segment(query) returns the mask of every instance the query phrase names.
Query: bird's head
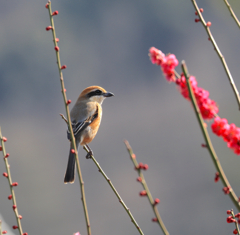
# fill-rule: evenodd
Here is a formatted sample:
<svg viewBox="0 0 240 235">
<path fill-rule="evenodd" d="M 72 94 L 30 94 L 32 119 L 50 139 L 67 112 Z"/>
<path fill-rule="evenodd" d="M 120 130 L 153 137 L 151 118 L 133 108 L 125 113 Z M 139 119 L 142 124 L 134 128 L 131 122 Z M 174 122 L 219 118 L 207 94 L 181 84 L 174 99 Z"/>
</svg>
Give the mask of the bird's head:
<svg viewBox="0 0 240 235">
<path fill-rule="evenodd" d="M 91 86 L 86 88 L 81 92 L 80 97 L 80 98 L 85 99 L 87 99 L 91 101 L 98 102 L 100 104 L 102 104 L 103 100 L 107 97 L 115 96 L 114 95 L 114 94 L 110 92 L 108 92 L 103 88 L 99 86 Z"/>
</svg>

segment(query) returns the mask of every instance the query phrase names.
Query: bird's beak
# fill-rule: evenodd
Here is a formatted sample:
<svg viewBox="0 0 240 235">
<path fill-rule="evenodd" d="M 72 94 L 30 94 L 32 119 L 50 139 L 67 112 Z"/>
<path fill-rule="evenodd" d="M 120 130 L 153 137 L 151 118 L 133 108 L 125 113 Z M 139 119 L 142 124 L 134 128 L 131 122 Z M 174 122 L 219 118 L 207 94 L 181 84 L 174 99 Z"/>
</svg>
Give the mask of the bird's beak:
<svg viewBox="0 0 240 235">
<path fill-rule="evenodd" d="M 105 97 L 109 97 L 114 96 L 114 94 L 110 92 L 107 92 L 102 95 Z"/>
</svg>

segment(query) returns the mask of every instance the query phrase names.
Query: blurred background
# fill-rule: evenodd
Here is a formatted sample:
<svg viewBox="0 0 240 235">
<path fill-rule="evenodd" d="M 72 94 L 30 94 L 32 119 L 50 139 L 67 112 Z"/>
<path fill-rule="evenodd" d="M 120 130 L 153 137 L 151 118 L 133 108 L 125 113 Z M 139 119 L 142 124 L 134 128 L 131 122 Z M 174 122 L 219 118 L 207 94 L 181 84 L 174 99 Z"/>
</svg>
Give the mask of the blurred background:
<svg viewBox="0 0 240 235">
<path fill-rule="evenodd" d="M 183 99 L 174 85 L 166 82 L 159 67 L 151 64 L 148 55 L 148 50 L 152 45 L 166 53 L 174 53 L 179 61 L 185 60 L 190 73 L 196 76 L 199 86 L 210 92 L 210 97 L 219 104 L 219 116 L 240 127 L 240 115 L 235 97 L 220 61 L 214 50 L 202 25 L 194 22 L 195 12 L 191 1 L 175 0 L 162 1 L 158 0 L 138 1 L 134 0 L 110 1 L 88 0 L 56 1 L 52 0 L 52 9 L 60 12 L 55 18 L 56 33 L 59 40 L 61 63 L 67 65 L 67 69 L 63 71 L 68 99 L 72 100 L 71 108 L 81 91 L 86 87 L 92 85 L 99 85 L 114 93 L 114 97 L 105 101 L 103 105 L 103 120 L 97 136 L 90 145 L 98 161 L 119 192 L 145 234 L 162 234 L 158 224 L 151 221 L 154 215 L 147 199 L 138 196 L 143 187 L 136 181 L 137 175 L 122 140 L 126 139 L 130 142 L 139 162 L 148 163 L 149 169 L 144 174 L 153 197 L 161 200 L 158 207 L 163 220 L 170 234 L 232 234 L 235 225 L 226 223 L 226 210 L 233 208 L 237 212 L 229 197 L 222 192 L 222 182 L 214 183 L 215 168 L 207 150 L 200 146 L 204 141 L 194 113 L 190 103 Z M 50 24 L 48 13 L 45 7 L 46 0 L 18 0 L 4 1 L 0 2 L 0 124 L 3 135 L 7 137 L 6 149 L 10 156 L 9 160 L 13 180 L 20 184 L 15 190 L 19 212 L 23 217 L 22 221 L 23 231 L 29 234 L 50 234 L 67 235 L 79 231 L 82 235 L 87 234 L 82 206 L 78 181 L 71 185 L 64 185 L 63 180 L 68 159 L 69 145 L 66 135 L 66 125 L 58 113 L 65 113 L 51 32 L 44 29 Z M 123 208 L 93 162 L 84 158 L 86 154 L 83 149 L 78 149 L 85 187 L 87 203 L 93 235 L 121 234 L 139 234 Z M 223 1 L 214 0 L 210 1 L 198 1 L 199 7 L 203 7 L 205 20 L 212 22 L 211 30 L 228 64 L 238 89 L 240 89 L 239 71 L 240 51 L 239 44 L 240 32 Z M 240 197 L 240 157 L 232 153 L 221 139 L 211 134 L 213 143 L 227 176 L 235 191 Z M 6 178 L 2 176 L 0 180 L 0 212 L 4 227 L 16 234 L 11 228 L 16 222 L 11 203 L 7 198 L 10 192 Z M 235 11 L 240 18 L 240 4 L 235 1 L 229 1 Z M 0 162 L 1 176 L 5 169 L 4 160 Z M 176 70 L 181 73 L 179 65 Z M 209 128 L 212 122 L 207 122 Z"/>
</svg>

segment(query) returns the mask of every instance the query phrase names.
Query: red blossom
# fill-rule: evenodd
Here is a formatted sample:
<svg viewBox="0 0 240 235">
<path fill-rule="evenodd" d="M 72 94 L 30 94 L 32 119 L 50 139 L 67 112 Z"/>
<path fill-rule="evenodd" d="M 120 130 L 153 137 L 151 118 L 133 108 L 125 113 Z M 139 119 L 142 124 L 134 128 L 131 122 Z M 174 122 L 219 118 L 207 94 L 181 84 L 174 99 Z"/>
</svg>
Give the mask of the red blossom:
<svg viewBox="0 0 240 235">
<path fill-rule="evenodd" d="M 73 153 L 74 155 L 75 151 L 74 149 L 73 149 L 71 149 L 71 153 Z"/>
<path fill-rule="evenodd" d="M 203 9 L 203 8 L 201 8 L 199 9 L 202 14 L 204 10 Z"/>
<path fill-rule="evenodd" d="M 214 118 L 214 117 L 218 112 L 218 108 L 215 102 L 215 101 L 212 100 L 208 98 L 209 94 L 209 92 L 197 86 L 197 82 L 195 77 L 191 76 L 190 75 L 189 79 L 191 86 L 197 102 L 199 108 L 203 118 L 208 120 Z M 183 96 L 185 98 L 189 100 L 190 100 L 189 92 L 188 91 L 187 82 L 185 77 L 182 73 L 181 78 L 177 79 L 176 83 L 180 92 Z"/>
<path fill-rule="evenodd" d="M 207 22 L 206 25 L 208 27 L 212 26 L 211 25 L 211 22 Z"/>
<path fill-rule="evenodd" d="M 17 217 L 20 219 L 22 219 L 22 216 L 20 215 Z"/>
<path fill-rule="evenodd" d="M 28 235 L 28 233 L 23 233 L 23 235 Z"/>
<path fill-rule="evenodd" d="M 227 126 L 228 126 L 228 122 L 227 119 L 221 119 L 220 117 L 216 117 L 214 120 L 214 121 L 211 126 L 213 133 L 214 133 L 219 136 L 222 136 L 226 130 Z"/>
<path fill-rule="evenodd" d="M 196 18 L 195 21 L 196 23 L 200 21 L 200 19 Z"/>
<path fill-rule="evenodd" d="M 4 171 L 3 176 L 7 178 L 8 176 L 9 175 L 5 172 Z"/>
<path fill-rule="evenodd" d="M 51 27 L 53 26 L 48 26 L 47 28 L 46 26 L 46 31 L 48 31 L 54 28 Z"/>
<path fill-rule="evenodd" d="M 227 217 L 227 223 L 232 223 L 237 221 L 231 216 L 228 216 L 230 217 Z"/>
<path fill-rule="evenodd" d="M 236 228 L 233 232 L 233 234 L 238 234 L 238 232 Z"/>
<path fill-rule="evenodd" d="M 157 222 L 158 221 L 157 218 L 152 218 L 153 223 L 154 222 Z"/>
<path fill-rule="evenodd" d="M 45 6 L 45 8 L 47 8 L 48 10 L 49 6 L 49 4 L 48 2 Z"/>
<path fill-rule="evenodd" d="M 224 187 L 223 190 L 223 191 L 225 194 L 229 194 L 230 192 L 231 187 L 229 185 L 228 187 Z"/>
<path fill-rule="evenodd" d="M 68 66 L 64 65 L 60 68 L 62 69 L 66 69 L 67 67 Z"/>
<path fill-rule="evenodd" d="M 14 229 L 17 229 L 19 227 L 15 225 L 11 227 Z"/>
<path fill-rule="evenodd" d="M 7 153 L 4 158 L 8 158 L 10 155 L 11 154 Z"/>
<path fill-rule="evenodd" d="M 0 151 L 2 151 L 2 146 L 0 146 Z"/>
<path fill-rule="evenodd" d="M 5 143 L 7 140 L 7 138 L 6 137 L 2 137 L 2 139 Z"/>
<path fill-rule="evenodd" d="M 153 64 L 161 65 L 163 61 L 165 58 L 165 54 L 161 52 L 161 51 L 154 47 L 151 47 L 149 50 L 149 55 L 150 59 Z"/>
<path fill-rule="evenodd" d="M 231 210 L 227 210 L 227 214 L 231 214 Z"/>
<path fill-rule="evenodd" d="M 218 182 L 220 178 L 220 176 L 219 172 L 216 172 L 215 175 L 215 182 Z"/>
<path fill-rule="evenodd" d="M 57 15 L 58 15 L 58 11 L 54 11 L 52 14 L 52 16 Z"/>
<path fill-rule="evenodd" d="M 240 213 L 238 213 L 234 216 L 237 218 L 240 218 Z"/>
<path fill-rule="evenodd" d="M 134 154 L 133 154 L 130 156 L 134 159 L 136 159 L 136 155 Z"/>
<path fill-rule="evenodd" d="M 156 205 L 160 203 L 160 199 L 156 198 L 154 201 L 154 205 Z"/>
<path fill-rule="evenodd" d="M 19 183 L 16 182 L 12 183 L 12 186 L 18 186 L 18 184 Z"/>
<path fill-rule="evenodd" d="M 59 38 L 56 38 L 55 41 L 58 42 L 59 42 Z"/>
<path fill-rule="evenodd" d="M 2 234 L 7 234 L 7 231 L 5 229 L 3 232 L 2 230 Z"/>
<path fill-rule="evenodd" d="M 143 165 L 144 166 L 142 162 L 141 161 L 138 165 L 138 169 L 143 169 Z"/>
<path fill-rule="evenodd" d="M 138 177 L 137 180 L 138 182 L 142 182 L 142 178 L 140 177 Z"/>
<path fill-rule="evenodd" d="M 15 205 L 12 206 L 13 210 L 14 210 L 18 207 Z"/>
<path fill-rule="evenodd" d="M 10 201 L 12 199 L 12 195 L 9 195 L 8 198 Z"/>
<path fill-rule="evenodd" d="M 153 64 L 156 64 L 160 66 L 166 78 L 169 82 L 176 81 L 174 71 L 175 68 L 178 64 L 178 60 L 177 60 L 175 55 L 173 54 L 168 54 L 167 56 L 155 47 L 151 47 L 149 50 L 149 56 Z"/>
<path fill-rule="evenodd" d="M 166 77 L 166 78 L 169 82 L 174 81 L 175 81 L 175 77 L 174 70 L 175 68 L 178 64 L 178 60 L 177 60 L 175 55 L 174 54 L 170 54 L 166 56 L 164 61 L 163 62 L 161 67 L 162 67 L 163 72 Z"/>
<path fill-rule="evenodd" d="M 69 105 L 71 102 L 71 100 L 67 100 L 67 103 L 65 104 Z"/>
<path fill-rule="evenodd" d="M 148 170 L 149 166 L 146 164 L 143 165 L 143 170 Z"/>
<path fill-rule="evenodd" d="M 55 48 L 55 51 L 59 52 L 57 51 L 59 51 L 59 47 L 57 45 Z"/>
<path fill-rule="evenodd" d="M 139 195 L 142 196 L 146 196 L 147 194 L 146 190 L 144 190 L 140 192 Z"/>
</svg>

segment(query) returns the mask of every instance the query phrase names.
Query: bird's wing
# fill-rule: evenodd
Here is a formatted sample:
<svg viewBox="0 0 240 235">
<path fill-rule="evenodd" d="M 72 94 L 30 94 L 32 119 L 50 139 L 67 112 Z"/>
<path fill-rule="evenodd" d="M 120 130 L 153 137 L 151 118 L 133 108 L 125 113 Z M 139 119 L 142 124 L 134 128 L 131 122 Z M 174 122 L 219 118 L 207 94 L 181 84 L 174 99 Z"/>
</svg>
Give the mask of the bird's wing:
<svg viewBox="0 0 240 235">
<path fill-rule="evenodd" d="M 92 123 L 97 117 L 98 115 L 98 105 L 94 113 L 86 119 L 82 121 L 74 122 L 72 122 L 72 127 L 74 136 L 76 137 L 78 134 L 79 133 Z M 71 139 L 70 135 L 70 131 L 68 129 L 67 133 L 69 141 Z"/>
</svg>

